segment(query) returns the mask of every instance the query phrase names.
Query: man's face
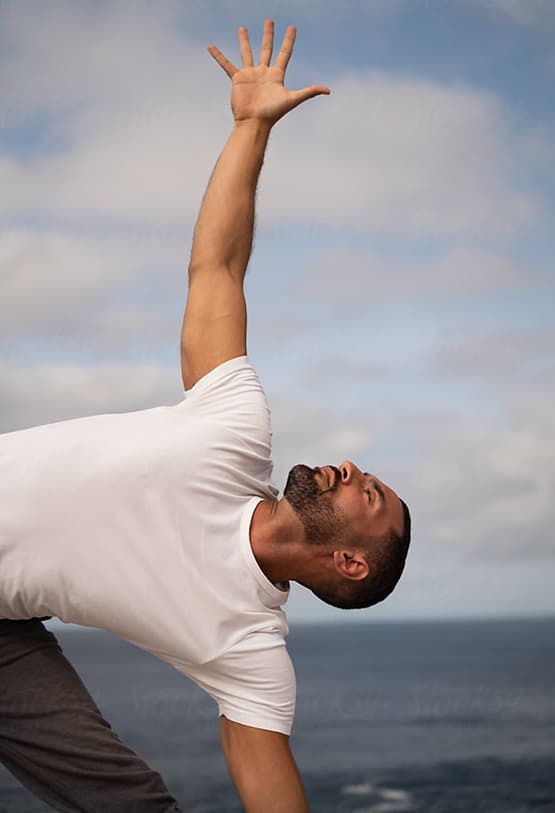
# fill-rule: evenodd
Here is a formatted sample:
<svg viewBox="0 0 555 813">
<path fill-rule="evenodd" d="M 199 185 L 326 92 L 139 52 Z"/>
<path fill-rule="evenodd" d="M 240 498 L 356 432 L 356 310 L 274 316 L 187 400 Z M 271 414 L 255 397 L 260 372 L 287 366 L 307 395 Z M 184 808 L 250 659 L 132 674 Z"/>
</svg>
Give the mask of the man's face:
<svg viewBox="0 0 555 813">
<path fill-rule="evenodd" d="M 403 530 L 404 517 L 401 503 L 395 492 L 374 476 L 361 470 L 350 461 L 345 461 L 338 468 L 332 465 L 313 468 L 300 464 L 291 468 L 284 491 L 284 496 L 300 518 L 304 528 L 307 542 L 318 544 L 359 544 L 365 547 L 370 535 L 380 536 L 391 529 L 401 534 Z"/>
</svg>

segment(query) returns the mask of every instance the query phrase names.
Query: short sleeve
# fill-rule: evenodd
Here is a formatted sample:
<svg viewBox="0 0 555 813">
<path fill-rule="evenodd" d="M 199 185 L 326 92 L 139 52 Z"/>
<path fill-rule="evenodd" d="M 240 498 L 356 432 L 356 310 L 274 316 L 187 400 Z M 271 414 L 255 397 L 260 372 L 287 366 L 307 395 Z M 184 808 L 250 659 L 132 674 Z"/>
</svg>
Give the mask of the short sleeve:
<svg viewBox="0 0 555 813">
<path fill-rule="evenodd" d="M 228 379 L 233 376 L 236 371 L 246 368 L 253 368 L 248 356 L 242 355 L 228 360 L 217 366 L 200 378 L 190 389 L 185 391 L 188 398 L 198 398 L 201 393 L 207 393 L 216 391 L 219 387 L 223 379 Z"/>
<path fill-rule="evenodd" d="M 229 651 L 215 660 L 188 670 L 189 676 L 216 701 L 219 713 L 232 721 L 254 727 L 278 732 L 289 735 L 293 724 L 296 694 L 295 672 L 283 638 L 271 632 L 255 632 L 243 639 Z"/>
<path fill-rule="evenodd" d="M 248 356 L 241 356 L 229 360 L 213 369 L 195 383 L 191 389 L 186 391 L 185 404 L 197 414 L 223 422 L 238 429 L 258 430 L 271 434 L 270 412 L 264 391 L 257 373 Z"/>
</svg>

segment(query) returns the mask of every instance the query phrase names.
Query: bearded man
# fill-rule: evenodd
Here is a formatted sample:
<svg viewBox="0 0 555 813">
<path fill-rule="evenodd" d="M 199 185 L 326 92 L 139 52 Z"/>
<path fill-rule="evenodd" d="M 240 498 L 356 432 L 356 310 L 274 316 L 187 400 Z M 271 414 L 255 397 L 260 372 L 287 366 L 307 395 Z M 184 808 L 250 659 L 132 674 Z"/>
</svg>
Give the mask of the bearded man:
<svg viewBox="0 0 555 813">
<path fill-rule="evenodd" d="M 231 79 L 234 126 L 208 184 L 196 225 L 189 267 L 189 289 L 181 336 L 181 370 L 186 398 L 177 404 L 122 414 L 95 415 L 0 435 L 0 754 L 0 760 L 23 784 L 56 810 L 117 813 L 176 812 L 177 804 L 158 773 L 152 770 L 113 732 L 43 620 L 49 618 L 106 630 L 168 662 L 210 694 L 218 705 L 223 752 L 246 813 L 305 813 L 309 806 L 289 744 L 295 704 L 295 677 L 284 639 L 288 631 L 284 608 L 291 580 L 302 584 L 327 603 L 340 608 L 366 608 L 384 599 L 393 589 L 403 570 L 410 537 L 410 513 L 393 489 L 349 461 L 323 467 L 293 466 L 281 499 L 272 479 L 270 414 L 265 395 L 246 348 L 247 317 L 243 283 L 252 247 L 256 189 L 270 133 L 276 122 L 304 101 L 331 91 L 321 84 L 290 92 L 283 83 L 295 40 L 295 27 L 288 27 L 275 64 L 271 66 L 274 25 L 265 21 L 259 63 L 255 66 L 246 28 L 238 29 L 242 68 L 237 68 L 212 44 L 208 51 Z"/>
</svg>

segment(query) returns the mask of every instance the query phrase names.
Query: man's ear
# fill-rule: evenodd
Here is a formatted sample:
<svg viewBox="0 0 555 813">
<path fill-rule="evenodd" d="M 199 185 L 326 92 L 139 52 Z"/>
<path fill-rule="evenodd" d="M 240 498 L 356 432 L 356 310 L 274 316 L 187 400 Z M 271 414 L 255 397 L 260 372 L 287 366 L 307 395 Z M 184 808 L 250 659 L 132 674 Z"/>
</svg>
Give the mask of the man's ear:
<svg viewBox="0 0 555 813">
<path fill-rule="evenodd" d="M 356 550 L 335 550 L 333 554 L 334 565 L 338 573 L 345 578 L 353 580 L 361 580 L 367 577 L 369 571 L 369 567 L 363 552 Z"/>
</svg>

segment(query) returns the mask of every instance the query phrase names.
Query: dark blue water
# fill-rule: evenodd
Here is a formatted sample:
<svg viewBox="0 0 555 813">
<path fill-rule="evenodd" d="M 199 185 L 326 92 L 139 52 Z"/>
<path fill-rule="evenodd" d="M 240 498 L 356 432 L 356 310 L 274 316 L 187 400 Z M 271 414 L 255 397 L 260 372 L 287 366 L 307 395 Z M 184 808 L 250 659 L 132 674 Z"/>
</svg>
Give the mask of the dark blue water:
<svg viewBox="0 0 555 813">
<path fill-rule="evenodd" d="M 287 642 L 296 667 L 298 687 L 297 714 L 291 742 L 314 813 L 521 813 L 532 811 L 555 813 L 555 619 L 510 621 L 381 623 L 293 627 Z M 68 629 L 55 630 L 64 650 L 79 671 L 107 719 L 123 739 L 160 772 L 185 811 L 192 813 L 237 813 L 242 810 L 229 779 L 219 745 L 216 707 L 212 700 L 167 665 L 109 635 L 97 631 Z M 0 765 L 0 812 L 5 813 L 44 813 L 48 808 L 28 794 Z"/>
</svg>

